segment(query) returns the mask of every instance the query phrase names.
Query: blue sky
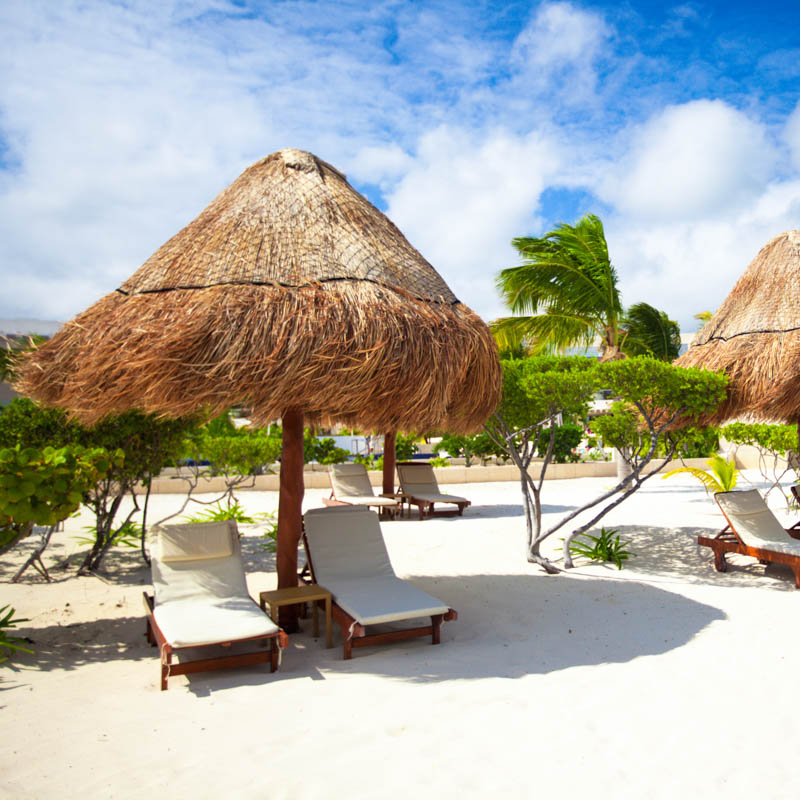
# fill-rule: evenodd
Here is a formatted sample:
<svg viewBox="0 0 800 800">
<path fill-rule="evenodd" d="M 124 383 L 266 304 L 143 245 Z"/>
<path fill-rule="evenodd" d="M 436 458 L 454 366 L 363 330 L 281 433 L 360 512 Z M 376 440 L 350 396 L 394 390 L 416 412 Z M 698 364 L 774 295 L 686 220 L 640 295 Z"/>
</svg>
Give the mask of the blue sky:
<svg viewBox="0 0 800 800">
<path fill-rule="evenodd" d="M 118 285 L 253 161 L 284 146 L 308 149 L 336 166 L 404 231 L 463 300 L 487 320 L 504 313 L 493 283 L 498 269 L 518 263 L 509 241 L 516 235 L 537 235 L 591 211 L 602 217 L 626 304 L 647 300 L 693 330 L 695 312 L 716 308 L 757 251 L 773 236 L 800 223 L 800 36 L 785 3 L 750 3 L 406 2 L 256 2 L 252 0 L 129 0 L 117 2 L 6 0 L 0 7 L 0 268 L 6 290 L 0 296 L 0 316 L 66 320 Z"/>
</svg>

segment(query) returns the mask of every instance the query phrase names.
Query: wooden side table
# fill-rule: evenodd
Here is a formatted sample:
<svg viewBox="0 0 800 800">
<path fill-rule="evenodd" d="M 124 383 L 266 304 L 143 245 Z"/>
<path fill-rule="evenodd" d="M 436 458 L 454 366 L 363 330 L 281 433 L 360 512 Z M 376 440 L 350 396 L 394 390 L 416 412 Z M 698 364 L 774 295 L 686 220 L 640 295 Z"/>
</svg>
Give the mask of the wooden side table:
<svg viewBox="0 0 800 800">
<path fill-rule="evenodd" d="M 268 604 L 270 617 L 277 623 L 277 610 L 280 606 L 300 604 L 308 602 L 312 603 L 313 624 L 314 636 L 319 637 L 319 626 L 317 601 L 325 600 L 325 621 L 326 647 L 331 649 L 332 645 L 331 618 L 332 618 L 331 605 L 332 601 L 330 592 L 316 584 L 302 584 L 295 587 L 260 592 L 259 597 L 260 608 L 266 611 Z"/>
</svg>

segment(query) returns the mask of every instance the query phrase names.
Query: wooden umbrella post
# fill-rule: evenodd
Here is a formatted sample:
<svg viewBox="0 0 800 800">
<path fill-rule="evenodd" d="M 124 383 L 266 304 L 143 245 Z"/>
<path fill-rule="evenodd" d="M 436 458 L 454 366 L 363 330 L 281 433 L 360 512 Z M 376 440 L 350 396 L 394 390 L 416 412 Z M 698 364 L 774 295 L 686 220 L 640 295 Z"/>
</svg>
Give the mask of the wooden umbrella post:
<svg viewBox="0 0 800 800">
<path fill-rule="evenodd" d="M 286 409 L 283 415 L 282 456 L 280 472 L 280 486 L 277 541 L 277 568 L 279 589 L 295 587 L 298 583 L 297 566 L 297 551 L 302 532 L 302 502 L 304 493 L 303 420 L 303 411 L 298 408 Z M 282 606 L 279 610 L 279 624 L 288 634 L 298 631 L 296 606 Z"/>
<path fill-rule="evenodd" d="M 385 495 L 394 493 L 395 487 L 395 475 L 396 453 L 395 449 L 396 439 L 396 432 L 386 432 L 384 436 L 383 459 L 383 484 L 382 491 Z"/>
</svg>

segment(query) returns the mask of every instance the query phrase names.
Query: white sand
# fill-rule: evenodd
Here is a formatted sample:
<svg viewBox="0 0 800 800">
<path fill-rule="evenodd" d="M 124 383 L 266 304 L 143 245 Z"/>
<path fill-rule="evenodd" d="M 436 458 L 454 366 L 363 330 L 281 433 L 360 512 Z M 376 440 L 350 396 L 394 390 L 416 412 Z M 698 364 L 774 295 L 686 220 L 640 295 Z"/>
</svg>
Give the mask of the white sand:
<svg viewBox="0 0 800 800">
<path fill-rule="evenodd" d="M 383 530 L 396 570 L 459 611 L 459 621 L 444 624 L 438 648 L 423 639 L 355 650 L 352 661 L 343 661 L 338 630 L 333 651 L 311 636 L 310 619 L 292 640 L 275 675 L 266 666 L 172 678 L 167 692 L 159 691 L 159 658 L 145 642 L 141 595 L 149 578 L 132 551 L 117 551 L 110 561 L 109 583 L 58 571 L 48 586 L 31 570 L 22 585 L 7 583 L 20 556 L 2 562 L 2 599 L 31 621 L 22 629 L 37 653 L 0 668 L 4 743 L 0 758 L 0 795 L 17 798 L 195 797 L 310 798 L 588 797 L 595 798 L 790 798 L 798 795 L 795 767 L 800 741 L 796 693 L 800 648 L 797 632 L 800 602 L 790 571 L 734 556 L 727 574 L 715 573 L 709 551 L 696 547 L 697 530 L 719 530 L 721 518 L 712 501 L 688 480 L 655 478 L 602 522 L 620 529 L 637 555 L 622 572 L 610 565 L 583 565 L 568 575 L 549 577 L 524 558 L 524 523 L 516 484 L 476 484 L 445 487 L 474 501 L 462 518 L 384 523 Z M 543 495 L 547 520 L 611 484 L 610 478 L 547 482 Z M 258 550 L 257 530 L 245 529 L 244 548 L 251 592 L 275 587 L 274 556 Z M 84 517 L 55 538 L 45 560 L 51 565 L 71 549 Z M 276 493 L 241 493 L 240 500 L 251 511 L 277 508 Z M 178 501 L 175 496 L 153 496 L 153 520 Z M 309 490 L 305 507 L 315 507 L 325 492 Z"/>
</svg>

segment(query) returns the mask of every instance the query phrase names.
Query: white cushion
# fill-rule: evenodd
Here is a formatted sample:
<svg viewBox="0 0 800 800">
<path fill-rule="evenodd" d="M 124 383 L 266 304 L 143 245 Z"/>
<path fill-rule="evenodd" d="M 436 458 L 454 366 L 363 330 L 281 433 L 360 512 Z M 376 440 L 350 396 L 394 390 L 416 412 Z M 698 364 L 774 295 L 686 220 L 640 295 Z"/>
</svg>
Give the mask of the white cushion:
<svg viewBox="0 0 800 800">
<path fill-rule="evenodd" d="M 374 494 L 365 465 L 357 463 L 330 464 L 329 472 L 332 488 L 335 496 L 340 499 L 340 495 L 349 496 L 370 497 Z"/>
<path fill-rule="evenodd" d="M 719 493 L 714 496 L 729 520 L 732 527 L 744 544 L 751 547 L 783 553 L 800 555 L 800 541 L 791 538 L 769 508 L 763 498 L 757 490 L 748 490 Z"/>
<path fill-rule="evenodd" d="M 304 517 L 305 531 L 317 582 L 330 591 L 337 604 L 363 625 L 395 621 L 446 613 L 448 609 L 441 601 L 396 576 L 392 567 L 381 532 L 377 514 L 361 506 L 317 509 L 307 512 Z"/>
<path fill-rule="evenodd" d="M 166 639 L 173 647 L 199 646 L 273 634 L 278 632 L 278 627 L 259 607 L 250 597 L 238 597 L 222 598 L 190 598 L 156 605 L 153 616 Z"/>
<path fill-rule="evenodd" d="M 427 501 L 433 503 L 456 503 L 468 502 L 465 498 L 458 496 L 417 491 L 407 493 L 414 498 Z"/>
<path fill-rule="evenodd" d="M 214 522 L 194 524 L 176 524 L 159 529 L 160 561 L 167 562 L 187 561 L 218 558 L 231 555 L 233 551 L 232 542 L 232 532 L 229 525 Z"/>
<path fill-rule="evenodd" d="M 399 501 L 390 498 L 375 496 L 341 496 L 337 494 L 336 499 L 342 502 L 354 505 L 390 507 L 396 507 Z"/>
</svg>

